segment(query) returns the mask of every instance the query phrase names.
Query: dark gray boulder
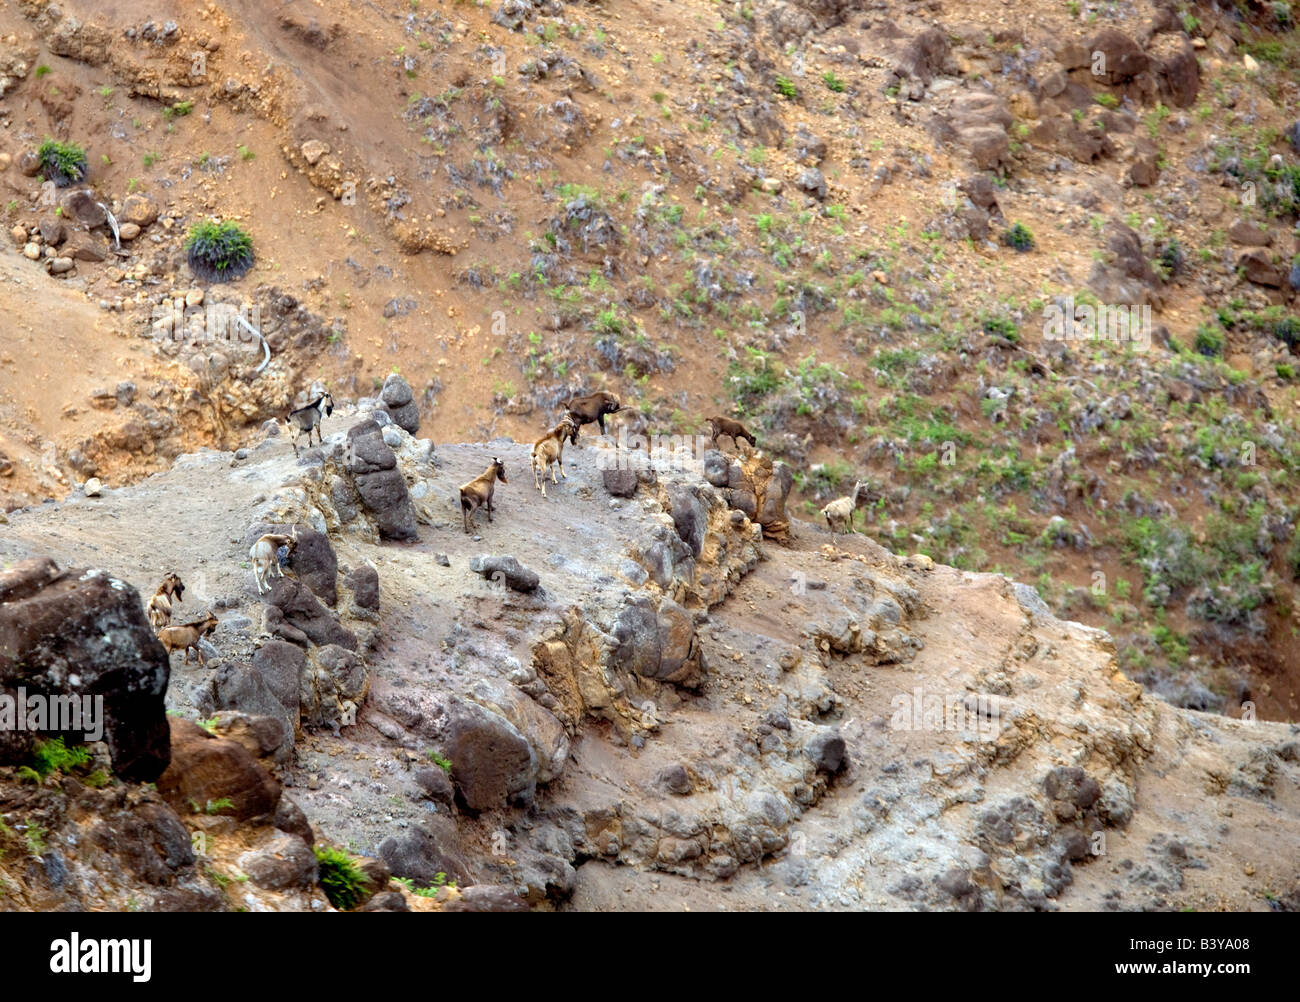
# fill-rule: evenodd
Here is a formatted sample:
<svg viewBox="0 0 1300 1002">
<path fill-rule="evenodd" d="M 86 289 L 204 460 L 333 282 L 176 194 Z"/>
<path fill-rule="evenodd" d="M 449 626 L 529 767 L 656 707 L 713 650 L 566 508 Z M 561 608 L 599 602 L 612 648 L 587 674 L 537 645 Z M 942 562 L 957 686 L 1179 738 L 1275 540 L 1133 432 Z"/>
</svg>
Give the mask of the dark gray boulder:
<svg viewBox="0 0 1300 1002">
<path fill-rule="evenodd" d="M 49 558 L 32 558 L 0 573 L 0 763 L 28 764 L 34 739 L 62 733 L 70 743 L 97 739 L 91 731 L 98 723 L 118 776 L 139 781 L 153 781 L 169 766 L 170 742 L 164 699 L 169 679 L 169 659 L 147 622 L 139 592 L 101 570 L 73 569 L 62 571 Z M 95 708 L 82 697 L 102 698 L 102 719 L 37 720 L 27 712 L 32 696 L 46 697 L 40 703 L 51 715 L 61 710 Z M 25 728 L 18 727 L 20 689 L 24 698 Z"/>
</svg>

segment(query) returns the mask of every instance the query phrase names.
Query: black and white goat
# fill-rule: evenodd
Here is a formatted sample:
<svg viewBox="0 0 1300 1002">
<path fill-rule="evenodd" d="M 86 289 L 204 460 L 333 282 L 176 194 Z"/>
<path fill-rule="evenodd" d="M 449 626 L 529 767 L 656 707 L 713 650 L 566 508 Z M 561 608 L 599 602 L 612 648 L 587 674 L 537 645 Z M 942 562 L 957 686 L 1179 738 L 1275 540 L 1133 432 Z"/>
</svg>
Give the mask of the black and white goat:
<svg viewBox="0 0 1300 1002">
<path fill-rule="evenodd" d="M 320 429 L 323 417 L 331 415 L 334 405 L 330 393 L 325 393 L 304 407 L 291 411 L 284 420 L 293 438 L 295 457 L 298 453 L 298 439 L 304 431 L 308 437 L 308 444 L 310 448 L 313 429 L 316 433 L 318 444 L 323 442 Z"/>
</svg>

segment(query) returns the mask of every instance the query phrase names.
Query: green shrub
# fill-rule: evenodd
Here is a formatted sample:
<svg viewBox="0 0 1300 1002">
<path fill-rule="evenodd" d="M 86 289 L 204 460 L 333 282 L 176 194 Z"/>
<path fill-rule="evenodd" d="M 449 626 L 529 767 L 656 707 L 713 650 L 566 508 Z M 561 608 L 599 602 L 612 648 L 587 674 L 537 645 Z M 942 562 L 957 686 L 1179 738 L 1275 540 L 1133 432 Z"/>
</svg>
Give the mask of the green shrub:
<svg viewBox="0 0 1300 1002">
<path fill-rule="evenodd" d="M 185 245 L 190 268 L 199 278 L 214 282 L 232 281 L 242 276 L 252 267 L 254 260 L 251 239 L 247 233 L 233 222 L 227 221 L 219 223 L 207 221 L 192 226 Z"/>
<path fill-rule="evenodd" d="M 1007 317 L 987 314 L 982 321 L 982 327 L 985 333 L 994 338 L 1000 339 L 1012 344 L 1018 344 L 1019 340 L 1018 328 L 1015 322 Z"/>
<path fill-rule="evenodd" d="M 427 754 L 431 761 L 448 774 L 452 771 L 452 762 L 447 758 L 430 749 Z"/>
<path fill-rule="evenodd" d="M 42 779 L 58 771 L 67 772 L 86 764 L 92 759 L 89 750 L 79 746 L 70 749 L 65 746 L 64 740 L 61 736 L 48 740 L 36 740 L 33 753 L 35 770 Z"/>
<path fill-rule="evenodd" d="M 1005 231 L 1003 235 L 1003 242 L 1019 252 L 1026 252 L 1035 246 L 1034 238 L 1030 230 L 1021 223 L 1017 222 Z"/>
<path fill-rule="evenodd" d="M 361 899 L 369 879 L 359 868 L 348 853 L 336 848 L 317 845 L 315 851 L 319 866 L 319 882 L 332 906 L 340 910 L 348 910 L 356 906 Z"/>
<path fill-rule="evenodd" d="M 1275 323 L 1273 329 L 1274 335 L 1285 343 L 1291 351 L 1295 351 L 1300 345 L 1300 318 L 1293 316 L 1286 316 Z"/>
<path fill-rule="evenodd" d="M 783 76 L 777 76 L 774 87 L 777 92 L 789 100 L 793 100 L 797 98 L 798 94 L 798 90 L 793 81 Z"/>
<path fill-rule="evenodd" d="M 1225 344 L 1225 339 L 1222 331 L 1203 323 L 1198 328 L 1194 344 L 1195 351 L 1206 357 L 1218 357 L 1222 356 Z"/>
<path fill-rule="evenodd" d="M 52 139 L 46 139 L 37 150 L 37 155 L 42 171 L 47 179 L 53 181 L 59 187 L 65 187 L 83 180 L 86 176 L 88 163 L 85 151 L 80 147 L 71 143 L 60 143 Z"/>
<path fill-rule="evenodd" d="M 828 71 L 822 75 L 823 82 L 827 88 L 833 92 L 838 93 L 844 92 L 846 86 L 844 82 L 840 79 L 832 72 Z"/>
</svg>

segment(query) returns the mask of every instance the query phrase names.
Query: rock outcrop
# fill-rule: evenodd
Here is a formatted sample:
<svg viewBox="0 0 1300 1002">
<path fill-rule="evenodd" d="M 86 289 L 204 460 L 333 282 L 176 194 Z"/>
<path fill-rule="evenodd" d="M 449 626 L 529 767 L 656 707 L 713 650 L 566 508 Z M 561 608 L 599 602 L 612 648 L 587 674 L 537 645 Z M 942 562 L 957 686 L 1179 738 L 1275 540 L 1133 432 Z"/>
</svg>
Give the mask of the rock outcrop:
<svg viewBox="0 0 1300 1002">
<path fill-rule="evenodd" d="M 168 657 L 150 629 L 137 590 L 103 570 L 79 568 L 59 569 L 49 558 L 33 558 L 0 573 L 0 713 L 9 714 L 0 730 L 0 762 L 26 764 L 36 739 L 63 733 L 72 741 L 103 740 L 108 747 L 114 771 L 120 776 L 145 781 L 153 780 L 168 766 L 169 748 L 164 702 L 169 676 Z"/>
</svg>

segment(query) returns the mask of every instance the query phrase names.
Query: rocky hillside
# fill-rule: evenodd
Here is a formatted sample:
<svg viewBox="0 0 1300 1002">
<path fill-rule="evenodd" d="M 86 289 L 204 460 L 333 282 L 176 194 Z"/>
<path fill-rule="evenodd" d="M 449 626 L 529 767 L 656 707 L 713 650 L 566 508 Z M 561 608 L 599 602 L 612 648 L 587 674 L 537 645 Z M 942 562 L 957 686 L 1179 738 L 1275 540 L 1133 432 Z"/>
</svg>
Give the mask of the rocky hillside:
<svg viewBox="0 0 1300 1002">
<path fill-rule="evenodd" d="M 1300 909 L 1300 735 L 1294 725 L 1236 720 L 1168 705 L 1125 676 L 1109 635 L 1054 616 L 1030 586 L 890 553 L 861 535 L 838 535 L 786 516 L 790 471 L 758 451 L 620 470 L 590 436 L 566 452 L 566 476 L 544 500 L 529 481 L 526 446 L 508 440 L 436 447 L 393 422 L 407 393 L 393 378 L 380 401 L 327 418 L 325 442 L 298 458 L 281 434 L 238 452 L 199 451 L 137 484 L 10 514 L 0 550 L 0 690 L 108 692 L 108 731 L 83 762 L 35 745 L 4 749 L 0 777 L 0 908 L 329 909 L 327 850 L 342 854 L 364 881 L 351 905 L 373 910 L 590 909 Z M 169 569 L 188 584 L 174 623 L 215 611 L 221 625 L 198 646 L 207 664 L 164 654 L 145 627 L 142 598 Z M 300 541 L 270 593 L 259 597 L 247 559 L 249 543 L 268 527 L 294 527 Z M 497 457 L 508 473 L 473 535 L 463 531 L 456 490 Z"/>
<path fill-rule="evenodd" d="M 1126 672 L 1179 705 L 1294 721 L 1300 646 L 1294 643 L 1298 455 L 1294 233 L 1300 199 L 1296 20 L 1290 3 L 1253 0 L 866 2 L 862 0 L 755 0 L 749 4 L 382 1 L 292 5 L 22 0 L 0 9 L 0 189 L 13 247 L 0 256 L 0 307 L 10 319 L 0 353 L 0 499 L 8 509 L 67 494 L 92 477 L 121 487 L 195 449 L 252 445 L 261 424 L 323 387 L 355 402 L 400 369 L 442 440 L 532 439 L 571 392 L 604 387 L 620 395 L 630 432 L 695 434 L 713 412 L 741 416 L 795 475 L 794 509 L 805 517 L 864 477 L 879 495 L 868 529 L 883 546 L 1031 582 L 1054 612 L 1115 633 Z M 216 218 L 243 226 L 252 241 L 252 269 L 226 284 L 190 267 L 185 242 L 195 224 Z M 1100 309 L 1150 307 L 1108 340 L 1054 339 L 1066 315 L 1088 328 Z M 84 177 L 63 187 L 35 154 L 48 139 L 80 149 Z M 224 308 L 255 321 L 267 345 L 222 318 Z"/>
</svg>

